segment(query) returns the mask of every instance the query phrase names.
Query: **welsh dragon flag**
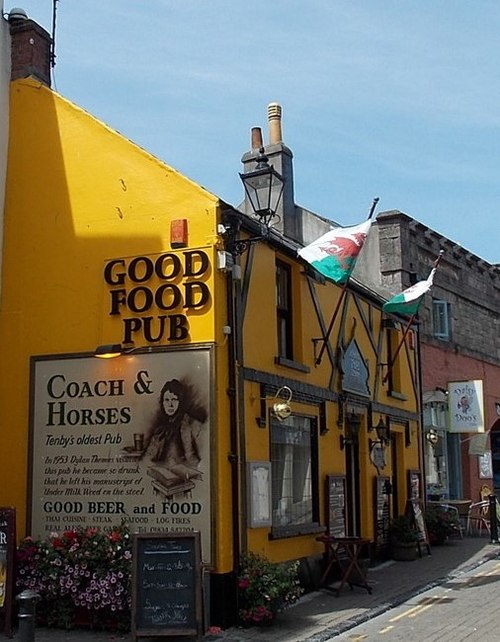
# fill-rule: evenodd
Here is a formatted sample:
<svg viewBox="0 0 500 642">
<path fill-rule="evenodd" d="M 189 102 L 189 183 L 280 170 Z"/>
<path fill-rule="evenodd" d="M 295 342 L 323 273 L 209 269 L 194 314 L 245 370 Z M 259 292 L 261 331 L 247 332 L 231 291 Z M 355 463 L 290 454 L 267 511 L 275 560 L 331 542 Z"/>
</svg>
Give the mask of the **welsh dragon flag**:
<svg viewBox="0 0 500 642">
<path fill-rule="evenodd" d="M 436 260 L 432 269 L 427 279 L 416 283 L 393 297 L 383 305 L 383 312 L 398 314 L 408 316 L 412 316 L 416 314 L 425 294 L 431 289 L 435 273 L 442 255 L 442 251 Z"/>
<path fill-rule="evenodd" d="M 298 254 L 313 266 L 317 271 L 338 284 L 344 284 L 349 278 L 355 266 L 356 260 L 363 246 L 369 232 L 372 223 L 371 218 L 358 225 L 347 227 L 337 227 L 332 229 L 307 246 L 299 250 Z"/>
</svg>

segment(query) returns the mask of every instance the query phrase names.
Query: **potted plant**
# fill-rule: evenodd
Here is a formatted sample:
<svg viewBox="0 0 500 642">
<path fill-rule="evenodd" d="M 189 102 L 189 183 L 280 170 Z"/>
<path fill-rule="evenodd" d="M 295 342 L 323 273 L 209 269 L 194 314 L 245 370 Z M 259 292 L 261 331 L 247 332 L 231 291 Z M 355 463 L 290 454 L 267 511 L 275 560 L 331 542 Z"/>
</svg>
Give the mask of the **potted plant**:
<svg viewBox="0 0 500 642">
<path fill-rule="evenodd" d="M 401 515 L 392 519 L 390 523 L 390 536 L 392 555 L 393 559 L 399 561 L 411 561 L 416 559 L 417 553 L 417 544 L 418 538 L 417 533 L 413 525 L 410 517 L 406 515 Z"/>
<path fill-rule="evenodd" d="M 255 625 L 270 624 L 274 619 L 277 613 L 295 603 L 303 592 L 298 577 L 298 562 L 291 562 L 276 564 L 272 563 L 264 556 L 253 553 L 246 553 L 241 560 L 238 582 L 239 617 L 244 625 Z"/>
<path fill-rule="evenodd" d="M 426 527 L 431 544 L 438 545 L 445 543 L 449 536 L 460 532 L 460 524 L 458 514 L 451 511 L 440 505 L 429 504 L 426 509 L 424 515 Z"/>
</svg>

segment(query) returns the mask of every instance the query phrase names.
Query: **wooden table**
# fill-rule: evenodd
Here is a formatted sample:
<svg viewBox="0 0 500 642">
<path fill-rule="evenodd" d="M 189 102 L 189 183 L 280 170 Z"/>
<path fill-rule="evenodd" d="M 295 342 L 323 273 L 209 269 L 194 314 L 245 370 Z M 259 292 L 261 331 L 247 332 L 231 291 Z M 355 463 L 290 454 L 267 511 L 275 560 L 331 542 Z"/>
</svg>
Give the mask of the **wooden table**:
<svg viewBox="0 0 500 642">
<path fill-rule="evenodd" d="M 325 545 L 325 554 L 326 566 L 320 580 L 320 586 L 329 588 L 327 584 L 327 579 L 333 567 L 337 565 L 340 572 L 340 585 L 335 590 L 338 597 L 344 585 L 348 584 L 350 588 L 357 586 L 364 588 L 371 594 L 372 589 L 368 584 L 366 580 L 366 571 L 362 569 L 359 563 L 360 554 L 365 546 L 370 544 L 370 540 L 358 537 L 336 537 L 328 535 L 321 535 L 315 539 Z"/>
</svg>

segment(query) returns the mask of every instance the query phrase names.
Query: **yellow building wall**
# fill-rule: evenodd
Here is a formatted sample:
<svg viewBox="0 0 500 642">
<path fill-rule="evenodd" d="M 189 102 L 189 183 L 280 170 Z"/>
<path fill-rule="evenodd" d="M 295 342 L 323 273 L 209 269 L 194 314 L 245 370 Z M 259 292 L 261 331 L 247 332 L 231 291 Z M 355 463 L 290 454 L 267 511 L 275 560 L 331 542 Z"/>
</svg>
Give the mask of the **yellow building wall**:
<svg viewBox="0 0 500 642">
<path fill-rule="evenodd" d="M 183 249 L 172 249 L 170 243 L 171 220 L 188 219 L 188 249 L 201 249 L 209 255 L 211 267 L 207 280 L 213 302 L 203 314 L 194 312 L 189 315 L 190 338 L 183 343 L 216 342 L 216 361 L 221 360 L 223 367 L 216 366 L 215 407 L 220 416 L 227 416 L 227 358 L 222 327 L 225 322 L 225 277 L 215 269 L 217 235 L 218 199 L 54 92 L 32 80 L 19 80 L 11 83 L 10 106 L 11 116 L 6 197 L 0 332 L 0 423 L 2 438 L 0 453 L 0 505 L 16 507 L 18 535 L 24 536 L 28 471 L 29 381 L 30 356 L 90 352 L 98 345 L 122 341 L 121 319 L 109 316 L 109 288 L 103 280 L 103 268 L 108 260 L 119 257 L 152 256 L 172 251 L 182 254 Z M 230 539 L 230 524 L 219 516 L 230 512 L 230 494 L 226 486 L 214 484 L 215 527 L 225 541 Z M 223 434 L 216 458 L 219 478 L 229 477 L 228 436 Z M 222 565 L 229 565 L 228 554 L 218 554 Z M 219 289 L 222 293 L 217 311 L 214 305 Z M 136 345 L 144 345 L 139 336 Z"/>
<path fill-rule="evenodd" d="M 377 404 L 384 408 L 384 412 L 371 411 L 372 431 L 369 425 L 369 409 L 362 416 L 359 438 L 359 490 L 361 510 L 361 534 L 373 541 L 375 537 L 375 509 L 374 484 L 378 476 L 392 477 L 391 448 L 397 448 L 397 479 L 399 506 L 396 512 L 404 512 L 408 470 L 419 470 L 418 390 L 415 386 L 416 349 L 403 350 L 400 355 L 401 395 L 392 395 L 387 383 L 381 382 L 387 367 L 387 347 L 381 307 L 358 294 L 349 293 L 341 306 L 329 340 L 333 348 L 335 368 L 325 350 L 320 364 L 314 363 L 322 343 L 312 341 L 324 335 L 315 310 L 304 268 L 294 257 L 277 254 L 275 249 L 261 244 L 256 248 L 253 263 L 244 265 L 251 273 L 244 327 L 244 363 L 247 368 L 266 373 L 288 383 L 292 390 L 303 383 L 342 394 L 341 375 L 338 365 L 340 354 L 338 346 L 345 348 L 353 338 L 368 365 L 370 398 L 356 400 L 361 405 Z M 294 361 L 308 368 L 307 372 L 277 364 L 274 359 L 278 354 L 276 313 L 275 264 L 277 257 L 291 266 L 293 287 Z M 326 401 L 326 433 L 318 435 L 318 479 L 320 523 L 324 528 L 326 521 L 325 476 L 346 473 L 345 451 L 340 449 L 340 437 L 345 434 L 345 420 L 338 425 L 339 402 Z M 318 554 L 323 551 L 323 545 L 316 542 L 314 534 L 284 538 L 270 538 L 270 527 L 250 528 L 246 529 L 248 549 L 264 554 L 277 561 Z M 246 459 L 250 461 L 270 461 L 270 425 L 259 426 L 255 419 L 260 415 L 260 386 L 254 382 L 245 382 Z M 406 422 L 391 421 L 391 429 L 395 435 L 394 445 L 385 449 L 386 465 L 379 472 L 370 459 L 370 440 L 376 440 L 374 427 L 380 418 L 399 415 L 402 411 L 415 417 L 408 423 L 411 444 L 406 444 Z M 331 283 L 314 281 L 312 285 L 326 329 L 341 295 L 341 288 Z M 291 406 L 293 413 L 315 416 L 318 420 L 320 411 L 318 405 L 300 403 L 292 398 Z M 275 399 L 269 396 L 265 401 L 269 417 Z M 348 401 L 343 414 L 349 411 Z"/>
</svg>

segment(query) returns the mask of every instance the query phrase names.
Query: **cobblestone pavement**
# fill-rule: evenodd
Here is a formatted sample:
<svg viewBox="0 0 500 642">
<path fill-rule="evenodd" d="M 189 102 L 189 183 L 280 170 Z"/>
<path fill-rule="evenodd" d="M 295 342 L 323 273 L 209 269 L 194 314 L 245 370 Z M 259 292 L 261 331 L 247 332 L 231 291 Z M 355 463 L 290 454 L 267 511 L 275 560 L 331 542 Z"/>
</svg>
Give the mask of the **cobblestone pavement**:
<svg viewBox="0 0 500 642">
<path fill-rule="evenodd" d="M 389 561 L 368 569 L 368 582 L 372 588 L 371 595 L 363 588 L 344 589 L 339 597 L 327 588 L 304 595 L 297 604 L 280 614 L 274 624 L 266 627 L 232 628 L 215 635 L 206 635 L 203 642 L 322 642 L 401 603 L 410 597 L 438 584 L 445 579 L 458 576 L 466 570 L 479 566 L 488 559 L 500 557 L 500 544 L 490 544 L 490 539 L 485 536 L 450 540 L 444 546 L 433 547 L 431 556 L 424 552 L 422 557 L 412 562 L 399 562 Z M 131 642 L 133 636 L 114 634 L 99 631 L 85 630 L 59 631 L 55 629 L 37 628 L 35 632 L 35 642 L 109 642 L 123 640 Z M 180 641 L 187 642 L 187 638 L 167 638 L 172 642 Z M 14 637 L 15 642 L 23 642 L 16 630 Z"/>
</svg>

